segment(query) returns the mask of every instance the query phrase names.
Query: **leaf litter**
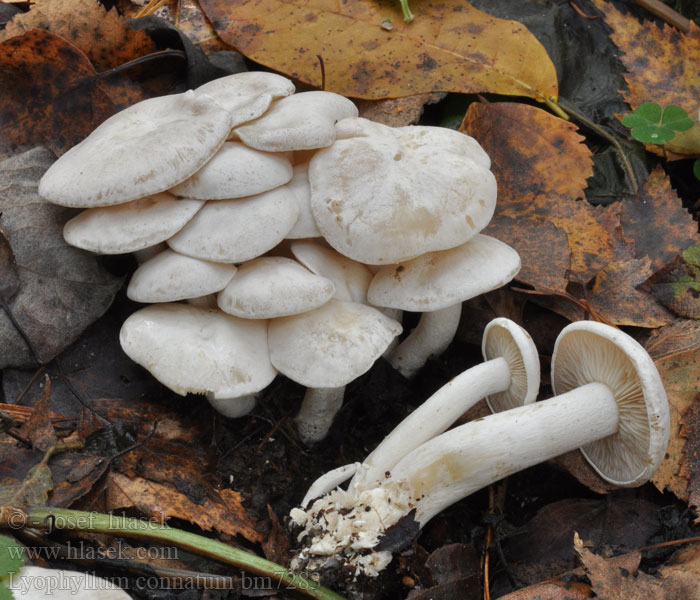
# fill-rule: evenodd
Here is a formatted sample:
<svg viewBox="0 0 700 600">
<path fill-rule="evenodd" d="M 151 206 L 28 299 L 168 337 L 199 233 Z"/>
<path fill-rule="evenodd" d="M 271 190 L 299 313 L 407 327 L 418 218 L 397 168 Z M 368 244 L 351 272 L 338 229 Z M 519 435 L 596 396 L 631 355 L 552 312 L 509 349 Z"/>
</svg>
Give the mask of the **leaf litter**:
<svg viewBox="0 0 700 600">
<path fill-rule="evenodd" d="M 97 361 L 90 357 L 101 344 L 99 334 L 89 333 L 94 340 L 81 351 L 68 351 L 71 378 L 89 402 L 76 404 L 60 373 L 40 391 L 31 386 L 26 401 L 35 407 L 22 431 L 37 451 L 3 435 L 3 480 L 27 491 L 23 501 L 123 510 L 157 519 L 184 521 L 202 530 L 232 536 L 283 557 L 290 542 L 280 520 L 315 475 L 363 456 L 387 432 L 381 418 L 399 419 L 428 391 L 463 369 L 468 346 L 456 344 L 442 359 L 429 363 L 408 405 L 405 389 L 380 407 L 368 401 L 387 386 L 381 365 L 349 392 L 348 404 L 330 440 L 311 452 L 298 452 L 288 418 L 302 393 L 292 385 L 278 384 L 254 416 L 229 423 L 211 421 L 211 414 L 187 400 L 168 396 L 119 362 L 115 347 Z M 600 207 L 584 200 L 622 189 L 619 167 L 610 167 L 601 180 L 603 144 L 589 132 L 527 103 L 489 101 L 472 101 L 461 126 L 488 149 L 499 184 L 499 206 L 488 232 L 513 245 L 524 259 L 518 289 L 490 295 L 488 312 L 525 315 L 539 330 L 532 335 L 541 340 L 560 318 L 592 317 L 629 328 L 647 345 L 662 376 L 671 403 L 672 437 L 667 457 L 653 482 L 696 509 L 700 503 L 698 399 L 700 329 L 696 320 L 698 227 L 665 171 L 657 166 L 647 178 L 635 162 L 641 187 Z M 324 0 L 301 6 L 270 0 L 226 2 L 204 0 L 201 4 L 223 42 L 209 43 L 206 28 L 193 34 L 203 48 L 236 48 L 250 58 L 314 86 L 320 84 L 319 54 L 326 71 L 326 88 L 358 98 L 382 98 L 384 106 L 367 104 L 365 114 L 400 125 L 416 121 L 435 92 L 489 93 L 552 100 L 564 88 L 618 136 L 612 106 L 622 106 L 609 49 L 605 49 L 605 93 L 599 96 L 573 81 L 571 61 L 533 22 L 541 43 L 517 22 L 488 15 L 462 3 L 422 4 L 413 25 L 401 23 L 397 5 L 357 0 L 335 13 Z M 5 89 L 18 85 L 0 113 L 7 157 L 40 141 L 59 153 L 81 139 L 97 123 L 141 94 L 135 80 L 100 80 L 99 71 L 154 51 L 149 37 L 126 25 L 117 14 L 85 1 L 72 14 L 68 2 L 40 2 L 7 27 L 0 49 Z M 503 598 L 588 597 L 592 591 L 609 598 L 691 598 L 697 586 L 697 551 L 692 546 L 678 553 L 653 577 L 641 571 L 638 551 L 611 558 L 608 554 L 639 549 L 654 535 L 654 512 L 662 499 L 612 493 L 609 501 L 576 498 L 588 490 L 570 480 L 556 503 L 551 497 L 520 537 L 520 562 L 532 562 L 539 543 L 543 554 L 536 561 L 552 571 L 514 571 L 517 534 L 496 541 L 512 553 L 502 567 L 533 586 L 511 594 L 498 577 L 492 582 Z M 625 98 L 633 108 L 650 98 L 664 105 L 696 103 L 687 111 L 695 119 L 698 96 L 687 70 L 696 53 L 697 26 L 686 36 L 618 11 L 608 2 L 580 0 L 579 12 L 596 17 L 594 6 L 602 11 L 627 68 Z M 478 515 L 467 520 L 467 530 L 430 528 L 398 563 L 392 582 L 385 578 L 376 590 L 385 597 L 463 598 L 465 588 L 478 594 L 478 544 L 483 536 Z M 0 221 L 1 298 L 10 306 L 24 291 L 27 260 L 40 262 L 48 247 L 36 241 L 49 234 L 23 240 L 10 203 Z M 39 448 L 54 448 L 58 431 L 48 412 L 66 409 L 75 420 L 73 434 L 85 448 L 43 457 Z M 50 326 L 39 333 L 26 328 L 42 359 L 48 360 L 79 335 L 78 329 L 62 347 L 49 340 Z M 23 394 L 30 377 L 8 368 L 2 380 L 6 401 Z M 670 159 L 692 154 L 696 125 L 667 144 Z M 560 462 L 591 490 L 608 491 L 578 456 L 579 464 Z M 23 190 L 51 158 L 36 151 L 27 158 L 32 176 L 20 181 Z M 555 11 L 595 32 L 605 29 L 563 4 Z M 4 344 L 23 366 L 34 362 L 17 337 Z M 315 35 L 340 22 L 352 24 L 354 37 Z M 54 237 L 65 217 L 41 213 L 41 222 Z M 112 337 L 121 317 L 106 316 L 89 331 L 106 327 Z M 105 274 L 105 285 L 113 298 L 121 278 Z M 31 52 L 40 46 L 57 59 L 50 65 Z M 27 73 L 43 86 L 28 96 Z M 636 529 L 614 516 L 620 511 L 639 523 Z M 464 507 L 483 507 L 483 494 L 463 503 Z M 454 58 L 456 35 L 467 41 Z M 105 309 L 91 312 L 81 331 Z M 576 569 L 574 547 L 587 572 Z M 120 300 L 115 314 L 132 310 Z M 572 544 L 573 527 L 584 540 Z M 512 507 L 507 515 L 525 523 Z M 380 26 L 388 14 L 392 29 Z M 37 246 L 34 254 L 25 254 L 27 245 Z M 582 81 L 591 74 L 582 66 Z"/>
</svg>

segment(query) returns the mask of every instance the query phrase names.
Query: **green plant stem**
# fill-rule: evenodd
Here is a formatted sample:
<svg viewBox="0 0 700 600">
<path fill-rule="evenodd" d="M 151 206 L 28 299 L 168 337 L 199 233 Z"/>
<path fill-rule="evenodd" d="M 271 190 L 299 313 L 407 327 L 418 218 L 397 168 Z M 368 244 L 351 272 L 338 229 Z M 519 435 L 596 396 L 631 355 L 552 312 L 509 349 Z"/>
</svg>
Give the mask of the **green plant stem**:
<svg viewBox="0 0 700 600">
<path fill-rule="evenodd" d="M 206 537 L 148 521 L 99 513 L 49 507 L 33 507 L 25 510 L 26 520 L 25 526 L 46 530 L 77 530 L 116 535 L 133 538 L 173 544 L 187 550 L 240 568 L 252 573 L 269 577 L 280 584 L 280 589 L 287 586 L 318 600 L 344 600 L 343 597 L 328 589 L 317 584 L 309 578 L 295 574 L 277 564 L 250 553 Z"/>
<path fill-rule="evenodd" d="M 637 182 L 631 164 L 618 140 L 606 130 L 589 119 L 575 107 L 560 97 L 559 106 L 565 111 L 574 116 L 576 120 L 612 144 L 616 151 L 629 181 L 634 195 L 638 190 Z"/>
<path fill-rule="evenodd" d="M 414 16 L 410 9 L 408 4 L 408 0 L 400 0 L 400 4 L 405 22 L 411 22 L 414 18 Z"/>
</svg>

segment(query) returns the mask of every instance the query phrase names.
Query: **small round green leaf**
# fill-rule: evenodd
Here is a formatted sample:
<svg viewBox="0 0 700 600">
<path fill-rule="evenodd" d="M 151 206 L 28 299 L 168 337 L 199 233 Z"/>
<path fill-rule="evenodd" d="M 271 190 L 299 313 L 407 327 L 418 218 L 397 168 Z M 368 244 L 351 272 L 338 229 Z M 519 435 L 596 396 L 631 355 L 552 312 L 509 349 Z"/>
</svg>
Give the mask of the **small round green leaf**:
<svg viewBox="0 0 700 600">
<path fill-rule="evenodd" d="M 672 140 L 675 136 L 675 132 L 672 130 L 666 127 L 655 125 L 645 125 L 638 127 L 634 127 L 631 131 L 632 136 L 637 140 L 644 143 L 662 145 Z"/>
<path fill-rule="evenodd" d="M 689 129 L 693 126 L 693 121 L 688 116 L 687 112 L 681 107 L 674 105 L 665 106 L 661 119 L 661 125 L 669 128 L 674 131 L 685 131 Z"/>
<path fill-rule="evenodd" d="M 695 161 L 693 167 L 693 172 L 696 178 L 696 179 L 700 180 L 700 159 L 696 160 Z"/>
<path fill-rule="evenodd" d="M 652 102 L 648 102 L 640 105 L 634 110 L 633 114 L 645 119 L 648 123 L 657 124 L 660 122 L 662 115 L 662 109 L 659 104 Z"/>
</svg>

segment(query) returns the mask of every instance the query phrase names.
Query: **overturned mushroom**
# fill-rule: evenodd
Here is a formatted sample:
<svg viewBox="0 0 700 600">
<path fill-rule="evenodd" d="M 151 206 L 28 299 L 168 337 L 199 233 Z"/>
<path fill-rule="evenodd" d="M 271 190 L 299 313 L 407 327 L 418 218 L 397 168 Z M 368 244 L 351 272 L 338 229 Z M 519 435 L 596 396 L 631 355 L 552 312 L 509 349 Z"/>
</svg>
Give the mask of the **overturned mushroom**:
<svg viewBox="0 0 700 600">
<path fill-rule="evenodd" d="M 335 490 L 317 500 L 306 510 L 294 509 L 292 519 L 304 528 L 299 538 L 306 538 L 308 544 L 297 557 L 295 565 L 318 569 L 330 555 L 346 560 L 359 571 L 374 576 L 389 563 L 392 555 L 386 551 L 371 552 L 387 529 L 412 511 L 419 528 L 450 504 L 503 477 L 578 447 L 605 480 L 623 486 L 637 486 L 648 480 L 662 462 L 669 435 L 669 410 L 661 380 L 652 360 L 638 343 L 619 330 L 599 323 L 579 322 L 564 328 L 557 341 L 552 364 L 552 379 L 556 392 L 565 392 L 546 401 L 510 409 L 458 427 L 421 444 L 398 461 L 382 481 L 364 489 Z"/>
</svg>

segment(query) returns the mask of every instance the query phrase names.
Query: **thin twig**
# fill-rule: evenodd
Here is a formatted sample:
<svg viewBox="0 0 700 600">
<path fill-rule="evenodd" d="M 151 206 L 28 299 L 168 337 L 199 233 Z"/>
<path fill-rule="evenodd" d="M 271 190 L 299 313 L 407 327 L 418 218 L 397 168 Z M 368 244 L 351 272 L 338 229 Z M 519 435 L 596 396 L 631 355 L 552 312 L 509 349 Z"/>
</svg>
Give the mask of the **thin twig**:
<svg viewBox="0 0 700 600">
<path fill-rule="evenodd" d="M 637 4 L 645 8 L 650 12 L 686 34 L 690 31 L 690 20 L 659 0 L 635 0 Z"/>
<path fill-rule="evenodd" d="M 633 169 L 630 162 L 616 137 L 594 122 L 589 119 L 579 110 L 565 99 L 559 98 L 559 106 L 575 118 L 586 127 L 612 144 L 616 151 L 624 169 L 631 186 L 633 195 L 637 193 L 638 188 Z"/>
</svg>

